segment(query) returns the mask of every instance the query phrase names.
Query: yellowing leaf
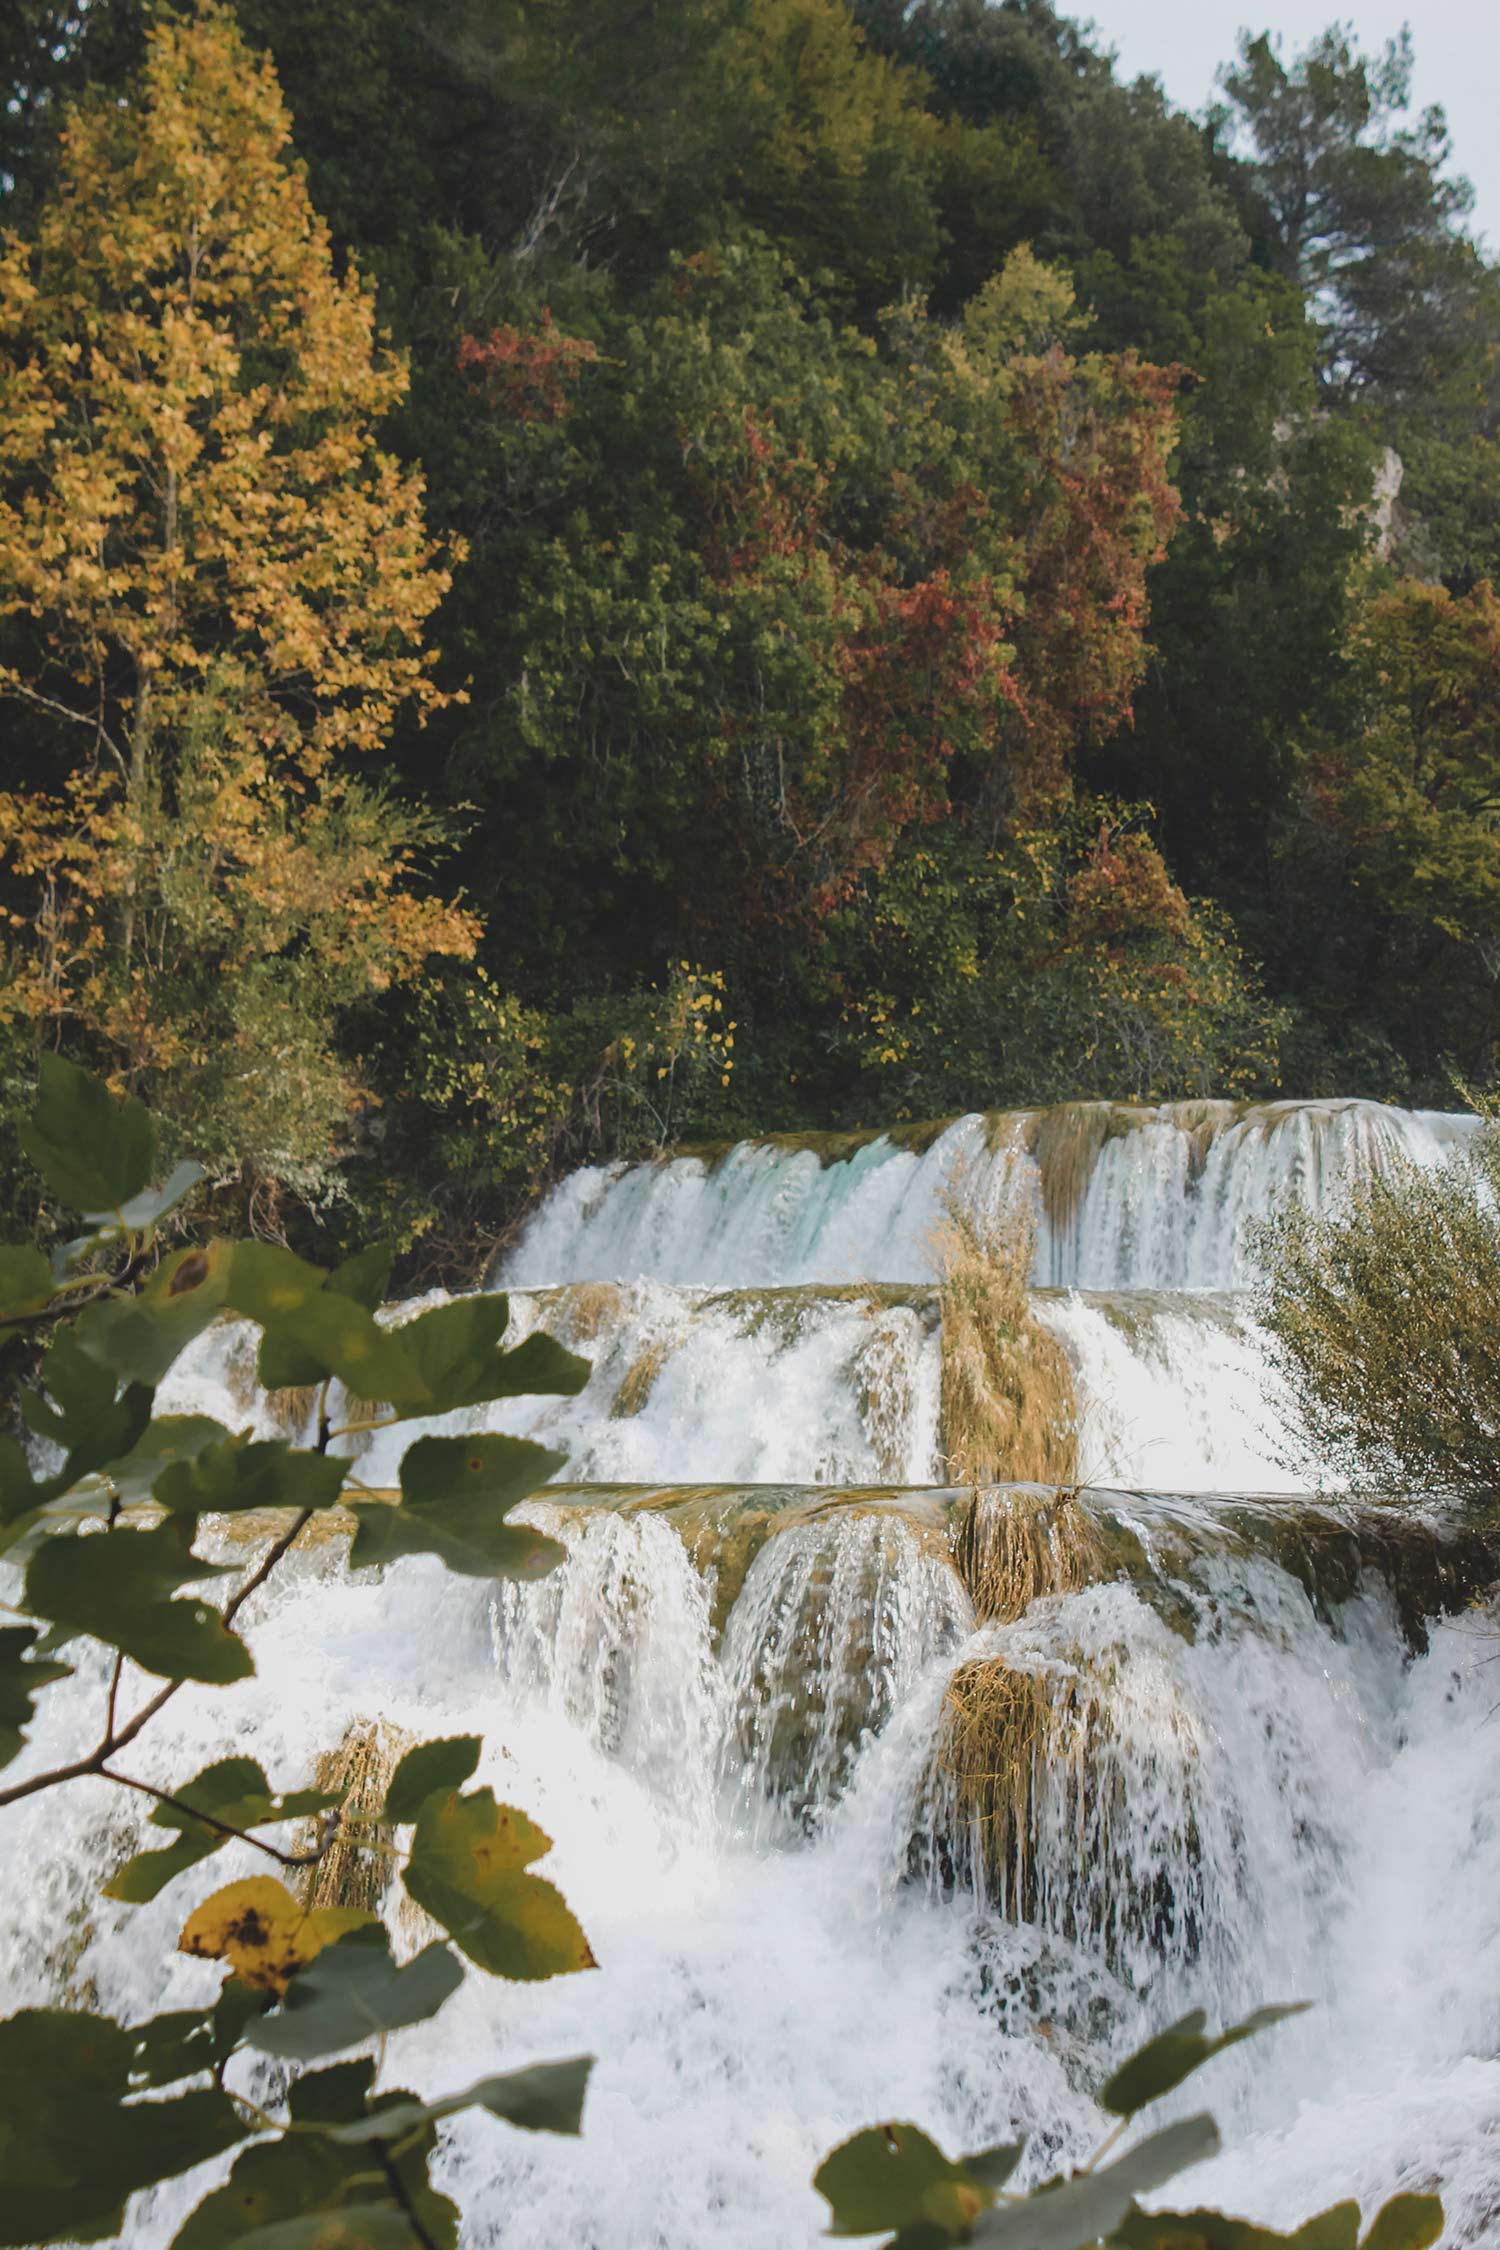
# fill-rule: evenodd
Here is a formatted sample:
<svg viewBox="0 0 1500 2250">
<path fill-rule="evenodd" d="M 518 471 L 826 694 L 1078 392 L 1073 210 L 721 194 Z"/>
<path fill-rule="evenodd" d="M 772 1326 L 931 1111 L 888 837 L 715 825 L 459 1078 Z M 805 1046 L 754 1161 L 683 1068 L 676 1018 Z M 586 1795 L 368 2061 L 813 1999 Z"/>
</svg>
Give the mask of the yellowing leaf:
<svg viewBox="0 0 1500 2250">
<path fill-rule="evenodd" d="M 531 1981 L 596 1966 L 585 1935 L 555 1887 L 525 1870 L 551 1848 L 551 1839 L 516 1808 L 497 1805 L 490 1789 L 461 1796 L 454 1792 L 430 1795 L 421 1809 L 403 1881 L 411 1897 L 443 1926 L 461 1950 L 490 1974 Z"/>
<path fill-rule="evenodd" d="M 236 1976 L 254 1989 L 283 1994 L 292 1977 L 334 1939 L 377 1918 L 359 1909 L 323 1908 L 307 1911 L 279 1879 L 264 1876 L 245 1879 L 218 1890 L 196 1908 L 181 1932 L 179 1950 L 192 1955 L 226 1961 Z"/>
</svg>

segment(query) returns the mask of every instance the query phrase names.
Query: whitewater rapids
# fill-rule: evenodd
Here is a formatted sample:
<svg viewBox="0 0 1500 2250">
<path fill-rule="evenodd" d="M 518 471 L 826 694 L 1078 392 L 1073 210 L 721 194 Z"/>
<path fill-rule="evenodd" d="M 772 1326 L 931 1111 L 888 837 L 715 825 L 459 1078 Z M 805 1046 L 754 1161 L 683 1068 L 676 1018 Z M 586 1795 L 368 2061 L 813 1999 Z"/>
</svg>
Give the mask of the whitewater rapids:
<svg viewBox="0 0 1500 2250">
<path fill-rule="evenodd" d="M 1332 1103 L 1024 1113 L 831 1152 L 776 1144 L 577 1175 L 549 1197 L 503 1265 L 519 1334 L 545 1326 L 593 1361 L 585 1391 L 449 1419 L 536 1435 L 568 1454 L 567 1485 L 527 1505 L 570 1549 L 564 1569 L 535 1587 L 491 1589 L 419 1560 L 351 1578 L 336 1539 L 293 1561 L 248 1612 L 257 1678 L 225 1693 L 188 1686 L 131 1753 L 143 1778 L 178 1785 L 233 1744 L 286 1789 L 310 1784 L 319 1757 L 378 1720 L 388 1741 L 480 1732 L 484 1780 L 554 1837 L 544 1863 L 588 1931 L 599 1970 L 533 1987 L 473 1976 L 437 2021 L 391 2040 L 381 2079 L 436 2095 L 491 2071 L 588 2050 L 598 2057 L 580 2141 L 526 2135 L 473 2114 L 446 2129 L 437 2177 L 462 2206 L 464 2250 L 810 2250 L 827 2217 L 810 2177 L 841 2137 L 885 2118 L 917 2121 L 953 2153 L 1027 2133 L 1031 2177 L 1088 2155 L 1106 2132 L 1094 2095 L 1112 2060 L 1193 2006 L 1224 2022 L 1268 2000 L 1312 2000 L 1311 2013 L 1217 2062 L 1175 2102 L 1216 2111 L 1226 2151 L 1173 2193 L 1287 2228 L 1346 2195 L 1372 2208 L 1399 2188 L 1443 2194 L 1450 2245 L 1500 2245 L 1500 1758 L 1491 1611 L 1463 1606 L 1495 1571 L 1457 1553 L 1442 1522 L 1408 1521 L 1397 1543 L 1292 1494 L 1284 1415 L 1253 1319 L 1253 1224 L 1289 1197 L 1329 1210 L 1349 1181 L 1398 1158 L 1448 1162 L 1474 1121 Z M 1041 1217 L 1032 1306 L 1067 1348 L 1083 1409 L 1084 1509 L 1103 1540 L 1081 1582 L 981 1624 L 960 1573 L 941 1433 L 941 1305 L 932 1240 L 947 1197 L 1009 1193 L 1017 1162 L 1033 1168 Z M 183 1919 L 209 1887 L 260 1867 L 237 1845 L 134 1910 L 99 1898 L 98 1883 L 147 1838 L 134 1799 L 89 1780 L 5 1814 L 0 2009 L 64 2000 L 131 2020 L 210 1998 L 217 1972 L 173 1950 Z M 1026 1881 L 994 1879 L 944 1757 L 957 1682 L 998 1663 L 1048 1717 L 1025 1754 Z M 200 1340 L 163 1388 L 158 1407 L 300 1438 L 307 1403 L 255 1389 L 251 1332 L 227 1322 Z M 48 1692 L 14 1778 L 97 1741 L 107 1662 L 81 1643 L 77 1676 Z M 163 2250 L 222 2166 L 136 2202 L 126 2250 Z M 416 1425 L 344 1440 L 366 1482 L 390 1487 Z M 274 2099 L 269 2065 L 239 2062 L 241 2084 Z M 996 1492 L 986 1507 L 1031 1510 L 1037 1494 Z M 393 1898 L 399 1951 L 423 1936 Z"/>
<path fill-rule="evenodd" d="M 229 1693 L 187 1689 L 137 1754 L 148 1778 L 179 1781 L 232 1738 L 294 1787 L 347 1723 L 378 1714 L 416 1736 L 482 1729 L 487 1779 L 556 1839 L 546 1863 L 588 1930 L 600 1971 L 529 1988 L 473 1976 L 440 2020 L 392 2041 L 383 2080 L 436 2094 L 483 2071 L 586 2049 L 599 2056 L 581 2143 L 524 2135 L 475 2117 L 456 2128 L 438 2170 L 465 2210 L 465 2245 L 594 2250 L 777 2250 L 816 2239 L 823 2209 L 808 2183 L 822 2153 L 861 2124 L 911 2117 L 953 2151 L 1031 2132 L 1037 2166 L 1086 2155 L 1107 2126 L 1091 2098 L 1110 2056 L 1195 2004 L 1224 2019 L 1266 1999 L 1313 1999 L 1316 2012 L 1208 2073 L 1191 2094 L 1219 2114 L 1228 2153 L 1184 2182 L 1183 2197 L 1288 2225 L 1337 2198 L 1441 2187 L 1453 2242 L 1494 2242 L 1500 2205 L 1500 1895 L 1492 1865 L 1500 1805 L 1487 1640 L 1472 1623 L 1442 1623 L 1412 1659 L 1378 1577 L 1362 1582 L 1331 1619 L 1275 1564 L 1214 1547 L 1173 1571 L 1184 1613 L 1169 1620 L 1135 1584 L 1097 1584 L 978 1633 L 958 1581 L 915 1523 L 845 1505 L 765 1540 L 715 1642 L 711 1585 L 666 1521 L 570 1499 L 555 1519 L 572 1557 L 556 1580 L 495 1596 L 416 1561 L 353 1584 L 328 1559 L 305 1566 L 262 1603 L 253 1634 L 258 1680 Z M 920 1847 L 932 1821 L 931 1757 L 948 1678 L 964 1659 L 1000 1651 L 1016 1667 L 1105 1681 L 1111 1717 L 1087 1866 L 1066 1791 L 1039 1801 L 1035 1844 L 1047 1881 L 1035 1920 L 1008 1924 L 975 1890 L 923 1877 Z M 127 2019 L 208 1998 L 216 1972 L 171 1950 L 205 1871 L 175 1880 L 152 1906 L 128 1910 L 92 1896 L 99 1874 L 141 1839 L 134 1811 L 99 1783 L 24 1807 L 9 1841 L 30 1881 L 11 1897 L 0 1969 L 8 2008 L 69 1995 Z M 30 1759 L 66 1755 L 97 1723 L 99 1664 L 50 1698 Z M 133 2250 L 165 2245 L 210 2174 L 143 2201 L 125 2238 Z M 1139 1501 L 1136 1523 L 1180 1556 L 1183 1517 Z M 1124 1897 L 1172 1899 L 1171 1917 L 1117 1912 Z M 213 1864 L 220 1882 L 251 1868 L 237 1846 Z M 797 1756 L 776 1751 L 790 1713 Z"/>
</svg>

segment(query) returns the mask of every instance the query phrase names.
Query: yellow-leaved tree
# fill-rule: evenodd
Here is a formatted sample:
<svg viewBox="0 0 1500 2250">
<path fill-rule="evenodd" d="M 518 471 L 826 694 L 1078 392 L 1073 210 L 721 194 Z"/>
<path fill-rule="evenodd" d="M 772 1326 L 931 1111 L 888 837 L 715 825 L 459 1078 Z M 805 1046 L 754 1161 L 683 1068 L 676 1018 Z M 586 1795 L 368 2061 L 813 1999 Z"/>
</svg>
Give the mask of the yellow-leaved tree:
<svg viewBox="0 0 1500 2250">
<path fill-rule="evenodd" d="M 404 708 L 423 717 L 442 702 L 422 633 L 450 578 L 424 523 L 422 479 L 379 445 L 380 423 L 406 391 L 406 366 L 379 338 L 372 296 L 354 270 L 340 273 L 290 148 L 291 126 L 271 64 L 248 48 L 230 15 L 210 0 L 188 19 L 163 19 L 149 32 L 143 71 L 125 92 L 86 103 L 63 126 L 59 184 L 30 241 L 0 241 L 0 695 L 28 711 L 26 784 L 0 797 L 6 919 L 0 1014 L 11 1050 L 67 1046 L 150 1098 L 210 1160 L 315 1192 L 358 1088 L 336 1030 L 353 1002 L 414 974 L 434 955 L 472 956 L 478 932 L 472 915 L 422 892 L 418 875 L 441 831 L 353 770 Z"/>
</svg>

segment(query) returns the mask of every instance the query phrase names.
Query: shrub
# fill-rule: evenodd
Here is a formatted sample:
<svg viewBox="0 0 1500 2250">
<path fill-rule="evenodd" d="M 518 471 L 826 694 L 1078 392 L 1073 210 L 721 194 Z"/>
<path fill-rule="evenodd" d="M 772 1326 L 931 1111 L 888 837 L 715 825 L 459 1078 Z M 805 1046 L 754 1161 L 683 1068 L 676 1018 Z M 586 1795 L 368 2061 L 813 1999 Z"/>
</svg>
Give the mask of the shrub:
<svg viewBox="0 0 1500 2250">
<path fill-rule="evenodd" d="M 1491 1509 L 1500 1490 L 1500 1128 L 1491 1122 L 1464 1156 L 1438 1172 L 1405 1162 L 1353 1185 L 1337 1213 L 1320 1218 L 1293 1204 L 1259 1230 L 1254 1244 L 1266 1274 L 1258 1313 L 1272 1340 L 1272 1365 L 1291 1397 L 1299 1462 L 1358 1488 L 1452 1496 Z"/>
</svg>

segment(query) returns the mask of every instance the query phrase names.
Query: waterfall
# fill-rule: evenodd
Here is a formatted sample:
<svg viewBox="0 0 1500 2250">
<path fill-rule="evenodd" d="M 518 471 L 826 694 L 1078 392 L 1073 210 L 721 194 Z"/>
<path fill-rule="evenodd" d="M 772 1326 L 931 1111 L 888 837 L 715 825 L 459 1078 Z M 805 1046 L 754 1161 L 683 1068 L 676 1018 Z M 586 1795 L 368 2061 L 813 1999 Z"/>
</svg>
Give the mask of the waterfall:
<svg viewBox="0 0 1500 2250">
<path fill-rule="evenodd" d="M 1485 1640 L 1473 1622 L 1437 1623 L 1413 1659 L 1378 1561 L 1317 1589 L 1304 1564 L 1276 1561 L 1277 1512 L 1254 1538 L 1220 1505 L 1089 1499 L 1100 1552 L 1126 1569 L 1040 1598 L 1009 1623 L 978 1624 L 939 1524 L 962 1501 L 784 1491 L 764 1508 L 758 1547 L 716 1632 L 712 1576 L 676 1519 L 687 1500 L 574 1490 L 527 1505 L 571 1550 L 554 1580 L 493 1593 L 408 1561 L 365 1583 L 317 1556 L 260 1599 L 252 1632 L 258 1678 L 229 1692 L 189 1687 L 137 1753 L 148 1779 L 181 1779 L 233 1734 L 291 1786 L 308 1781 L 320 1751 L 371 1710 L 413 1735 L 482 1728 L 487 1779 L 554 1837 L 547 1865 L 587 1927 L 601 1972 L 523 1988 L 473 1976 L 442 2018 L 391 2040 L 387 2076 L 434 2093 L 458 2075 L 585 2047 L 600 2056 L 582 2143 L 552 2142 L 469 2118 L 455 2128 L 439 2167 L 474 2244 L 696 2250 L 709 2227 L 734 2250 L 812 2243 L 822 2221 L 808 2179 L 824 2150 L 879 2116 L 915 2116 L 952 2148 L 1030 2130 L 1048 2162 L 1084 2154 L 1104 2130 L 1093 2096 L 1110 2058 L 1191 2005 L 1228 2016 L 1263 1998 L 1310 1997 L 1318 2009 L 1278 2034 L 1275 2054 L 1222 2060 L 1211 2091 L 1231 2152 L 1191 2181 L 1191 2195 L 1286 2224 L 1346 2191 L 1366 2198 L 1440 2181 L 1458 2241 L 1492 2241 L 1500 2186 L 1500 1903 L 1491 1860 L 1500 1807 Z M 95 1898 L 92 1883 L 141 1836 L 101 1782 L 15 1815 L 30 1881 L 8 1915 L 0 1972 L 11 2007 L 65 1992 L 126 2016 L 202 2000 L 214 1972 L 171 1950 L 201 1870 L 134 1910 Z M 994 1664 L 1036 1691 L 1024 1816 L 1030 1876 L 1009 1894 L 971 1852 L 943 1749 L 954 1681 Z M 88 1741 L 105 1678 L 95 1665 L 45 1700 L 35 1759 Z M 136 2208 L 130 2250 L 168 2244 L 191 2192 L 176 2182 Z M 227 1881 L 249 1864 L 230 1846 L 213 1871 Z"/>
<path fill-rule="evenodd" d="M 636 1282 L 512 1293 L 516 1337 L 543 1326 L 593 1361 L 590 1382 L 577 1399 L 518 1400 L 386 1434 L 357 1432 L 344 1442 L 368 1483 L 391 1487 L 413 1429 L 498 1429 L 544 1442 L 567 1454 L 569 1480 L 608 1483 L 930 1484 L 945 1478 L 941 1423 L 941 1306 L 936 1286 L 715 1291 Z M 1259 1338 L 1241 1303 L 1229 1293 L 1038 1291 L 1037 1310 L 1067 1348 L 1081 1393 L 1083 1469 L 1092 1482 L 1174 1489 L 1292 1490 L 1298 1481 L 1285 1464 L 1286 1428 L 1265 1382 Z M 311 1402 L 269 1400 L 256 1393 L 252 1377 L 255 1332 L 228 1323 L 198 1340 L 162 1387 L 162 1410 L 206 1412 L 262 1435 L 306 1435 Z"/>
<path fill-rule="evenodd" d="M 1252 1276 L 1246 1228 L 1284 1195 L 1325 1210 L 1350 1178 L 1401 1156 L 1437 1165 L 1474 1130 L 1478 1120 L 1434 1112 L 1410 1112 L 1362 1101 L 1260 1104 L 1180 1103 L 1151 1108 L 1080 1102 L 1059 1109 L 960 1117 L 919 1150 L 879 1135 L 832 1162 L 820 1148 L 782 1141 L 741 1143 L 714 1161 L 687 1155 L 648 1164 L 583 1168 L 554 1191 L 527 1227 L 499 1277 L 514 1286 L 638 1279 L 714 1287 L 933 1280 L 935 1238 L 946 1188 L 984 1199 L 1017 1151 L 1036 1169 L 1043 1209 L 1035 1279 L 1040 1283 L 1097 1290 L 1242 1287 Z"/>
<path fill-rule="evenodd" d="M 1292 1492 L 1282 1422 L 1246 1297 L 1248 1224 L 1286 1194 L 1327 1209 L 1346 1180 L 1399 1154 L 1441 1164 L 1472 1121 L 1328 1103 L 1028 1112 L 858 1145 L 835 1162 L 783 1143 L 574 1177 L 546 1202 L 506 1263 L 517 1332 L 547 1328 L 593 1362 L 577 1398 L 504 1401 L 435 1426 L 504 1428 L 555 1444 L 569 1465 L 524 1511 L 569 1551 L 554 1577 L 492 1588 L 415 1559 L 351 1578 L 337 1538 L 288 1563 L 246 1612 L 257 1677 L 228 1691 L 188 1685 L 131 1752 L 143 1779 L 178 1785 L 234 1741 L 288 1789 L 309 1785 L 330 1750 L 475 1731 L 486 1740 L 480 1776 L 553 1837 L 544 1863 L 587 1929 L 599 1971 L 520 1987 L 472 1974 L 443 2015 L 389 2040 L 384 2079 L 435 2094 L 486 2071 L 585 2050 L 598 2056 L 580 2142 L 522 2134 L 475 2114 L 446 2127 L 437 2175 L 463 2207 L 465 2249 L 780 2250 L 815 2241 L 827 2216 L 809 2181 L 822 2154 L 862 2124 L 911 2117 L 952 2151 L 1031 2134 L 1030 2178 L 1089 2153 L 1107 2129 L 1095 2096 L 1113 2060 L 1193 2006 L 1225 2021 L 1266 2000 L 1316 2005 L 1174 2099 L 1218 2112 L 1227 2152 L 1183 2182 L 1183 2197 L 1287 2227 L 1340 2198 L 1439 2188 L 1453 2244 L 1500 2244 L 1500 1777 L 1486 1592 L 1500 1554 L 1434 1513 L 1398 1517 Z M 1031 1166 L 1042 1216 L 1031 1302 L 1075 1372 L 1084 1491 L 954 1489 L 943 1468 L 941 1296 L 932 1243 L 945 1192 L 996 1197 L 1019 1162 Z M 128 2018 L 204 2001 L 216 1972 L 173 1949 L 191 1905 L 253 1864 L 238 1844 L 135 1909 L 100 1898 L 97 1884 L 145 1839 L 135 1802 L 93 1779 L 15 1807 L 0 1833 L 26 1873 L 0 1917 L 4 2009 L 61 1998 Z M 160 1407 L 305 1436 L 311 1402 L 256 1390 L 251 1332 L 226 1321 L 197 1340 L 161 1391 Z M 95 1742 L 108 1668 L 81 1643 L 76 1674 L 47 1693 L 15 1777 Z M 385 1432 L 368 1402 L 338 1402 L 362 1479 L 389 1487 L 418 1424 Z M 165 2250 L 208 2173 L 137 2199 L 127 2250 Z M 399 1951 L 423 1942 L 416 1916 L 391 1906 Z"/>
</svg>

